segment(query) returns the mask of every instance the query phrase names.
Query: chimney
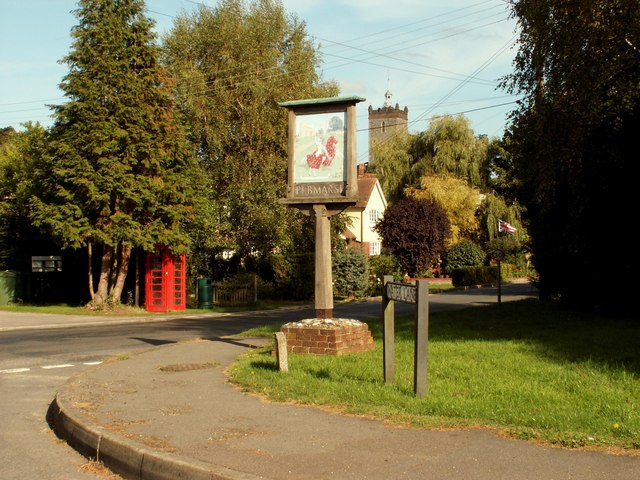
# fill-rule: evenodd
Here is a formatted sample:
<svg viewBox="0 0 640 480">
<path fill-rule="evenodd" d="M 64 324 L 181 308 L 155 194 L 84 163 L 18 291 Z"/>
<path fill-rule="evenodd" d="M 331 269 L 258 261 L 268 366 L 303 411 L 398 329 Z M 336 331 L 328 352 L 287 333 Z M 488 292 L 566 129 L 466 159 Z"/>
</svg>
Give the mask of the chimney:
<svg viewBox="0 0 640 480">
<path fill-rule="evenodd" d="M 358 169 L 357 171 L 358 177 L 364 176 L 364 175 L 366 172 L 366 168 L 367 164 L 365 163 L 361 163 L 357 165 Z"/>
</svg>

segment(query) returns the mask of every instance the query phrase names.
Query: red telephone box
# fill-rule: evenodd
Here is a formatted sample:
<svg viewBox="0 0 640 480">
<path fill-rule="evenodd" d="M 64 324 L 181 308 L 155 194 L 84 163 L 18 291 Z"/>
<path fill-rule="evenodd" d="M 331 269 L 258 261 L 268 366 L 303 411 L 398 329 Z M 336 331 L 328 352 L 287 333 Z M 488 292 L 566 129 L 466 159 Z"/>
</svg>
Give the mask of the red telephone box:
<svg viewBox="0 0 640 480">
<path fill-rule="evenodd" d="M 168 248 L 160 247 L 154 252 L 148 252 L 146 256 L 146 271 L 145 282 L 146 288 L 145 295 L 147 311 L 163 312 L 173 310 L 185 310 L 186 306 L 186 254 L 174 255 Z"/>
</svg>

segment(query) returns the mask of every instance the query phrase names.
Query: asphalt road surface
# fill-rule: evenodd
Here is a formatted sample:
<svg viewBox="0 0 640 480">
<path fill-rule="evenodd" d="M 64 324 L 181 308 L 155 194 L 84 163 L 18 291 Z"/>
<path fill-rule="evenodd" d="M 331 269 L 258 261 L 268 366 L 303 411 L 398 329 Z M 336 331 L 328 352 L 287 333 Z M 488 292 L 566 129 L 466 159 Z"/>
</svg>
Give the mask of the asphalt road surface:
<svg viewBox="0 0 640 480">
<path fill-rule="evenodd" d="M 198 317 L 178 318 L 156 322 L 147 321 L 121 324 L 106 321 L 96 325 L 72 325 L 65 328 L 47 326 L 56 322 L 48 318 L 25 329 L 3 328 L 3 315 L 7 319 L 10 313 L 0 312 L 0 434 L 0 478 L 6 480 L 19 479 L 68 480 L 106 478 L 87 473 L 82 467 L 87 461 L 55 436 L 46 424 L 46 412 L 57 391 L 69 378 L 110 358 L 167 344 L 195 338 L 210 338 L 238 333 L 254 326 L 299 320 L 313 316 L 312 308 L 270 311 L 217 316 L 205 315 Z M 430 311 L 434 312 L 497 303 L 497 289 L 491 288 L 430 295 Z M 381 305 L 378 301 L 335 305 L 334 317 L 362 319 L 381 317 Z M 506 301 L 535 296 L 535 292 L 527 283 L 503 286 L 502 299 Z M 412 305 L 396 304 L 396 315 L 413 311 Z"/>
</svg>

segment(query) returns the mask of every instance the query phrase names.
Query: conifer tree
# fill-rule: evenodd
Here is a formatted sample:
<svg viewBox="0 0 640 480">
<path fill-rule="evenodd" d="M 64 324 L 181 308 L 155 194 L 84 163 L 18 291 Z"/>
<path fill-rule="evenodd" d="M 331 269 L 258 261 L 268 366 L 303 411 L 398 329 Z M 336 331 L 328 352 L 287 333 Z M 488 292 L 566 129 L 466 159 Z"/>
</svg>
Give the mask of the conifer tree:
<svg viewBox="0 0 640 480">
<path fill-rule="evenodd" d="M 33 201 L 33 220 L 38 226 L 48 228 L 64 247 L 87 248 L 90 259 L 93 250 L 101 253 L 101 264 L 97 289 L 89 270 L 90 304 L 98 308 L 120 300 L 133 246 L 150 251 L 160 244 L 170 247 L 176 254 L 186 250 L 189 241 L 182 228 L 192 214 L 194 199 L 194 163 L 174 114 L 170 78 L 158 62 L 159 52 L 152 29 L 152 21 L 144 16 L 144 2 L 140 0 L 80 0 L 76 15 L 80 23 L 72 29 L 73 47 L 63 61 L 70 69 L 60 85 L 69 101 L 56 107 L 47 185 Z"/>
</svg>

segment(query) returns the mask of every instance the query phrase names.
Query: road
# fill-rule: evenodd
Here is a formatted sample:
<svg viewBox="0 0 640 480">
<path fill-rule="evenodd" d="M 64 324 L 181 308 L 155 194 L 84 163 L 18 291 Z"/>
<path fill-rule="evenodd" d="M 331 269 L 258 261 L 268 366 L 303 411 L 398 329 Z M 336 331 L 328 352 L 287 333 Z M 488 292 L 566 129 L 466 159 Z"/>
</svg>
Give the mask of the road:
<svg viewBox="0 0 640 480">
<path fill-rule="evenodd" d="M 65 328 L 51 326 L 55 321 L 49 317 L 39 325 L 35 318 L 27 329 L 3 328 L 3 314 L 7 319 L 11 314 L 0 311 L 0 417 L 2 424 L 0 431 L 0 477 L 5 480 L 18 479 L 75 480 L 103 478 L 81 470 L 88 461 L 55 437 L 48 427 L 45 417 L 47 409 L 54 397 L 57 389 L 71 377 L 108 359 L 161 345 L 197 338 L 209 338 L 233 334 L 254 326 L 298 320 L 312 316 L 313 309 L 307 308 L 216 316 L 208 315 L 151 322 L 138 320 L 133 323 L 116 324 L 112 321 L 91 325 L 72 325 Z M 479 289 L 460 292 L 434 295 L 430 296 L 430 308 L 432 312 L 496 303 L 496 289 Z M 335 317 L 363 319 L 382 316 L 379 301 L 335 305 Z M 503 302 L 536 295 L 528 285 L 510 285 L 503 288 Z M 412 311 L 412 305 L 396 304 L 396 315 Z"/>
</svg>

